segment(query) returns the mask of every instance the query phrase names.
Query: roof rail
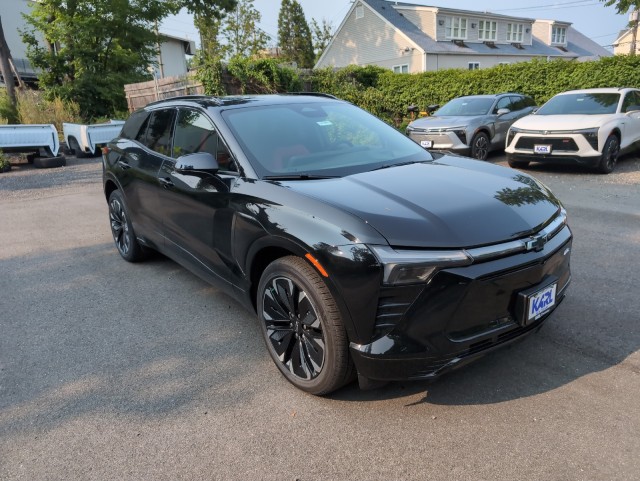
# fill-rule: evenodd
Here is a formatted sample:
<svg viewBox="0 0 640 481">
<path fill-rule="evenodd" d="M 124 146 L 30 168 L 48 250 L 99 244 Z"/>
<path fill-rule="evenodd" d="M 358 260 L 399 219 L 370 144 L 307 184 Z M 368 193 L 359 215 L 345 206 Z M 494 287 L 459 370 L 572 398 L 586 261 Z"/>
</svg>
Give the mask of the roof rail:
<svg viewBox="0 0 640 481">
<path fill-rule="evenodd" d="M 198 94 L 191 95 L 185 95 L 170 97 L 163 99 L 157 100 L 146 105 L 151 106 L 163 102 L 171 101 L 176 100 L 190 100 L 194 101 L 201 100 L 205 100 L 210 101 L 218 105 L 222 105 L 222 101 L 218 97 L 206 95 Z"/>
<path fill-rule="evenodd" d="M 313 96 L 329 98 L 334 99 L 338 99 L 337 97 L 331 94 L 324 93 L 320 92 L 289 92 L 284 95 L 302 95 Z"/>
</svg>

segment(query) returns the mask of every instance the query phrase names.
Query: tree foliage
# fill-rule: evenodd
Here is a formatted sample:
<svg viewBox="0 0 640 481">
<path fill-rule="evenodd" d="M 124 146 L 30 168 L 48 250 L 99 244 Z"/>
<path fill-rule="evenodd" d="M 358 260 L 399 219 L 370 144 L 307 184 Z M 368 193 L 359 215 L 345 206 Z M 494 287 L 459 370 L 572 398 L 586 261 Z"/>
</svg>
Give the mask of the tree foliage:
<svg viewBox="0 0 640 481">
<path fill-rule="evenodd" d="M 315 19 L 312 19 L 310 27 L 311 29 L 313 46 L 316 63 L 333 37 L 333 27 L 330 22 L 323 18 L 320 25 Z"/>
<path fill-rule="evenodd" d="M 309 68 L 313 67 L 314 59 L 314 53 L 311 32 L 302 8 L 296 0 L 282 0 L 278 18 L 278 42 L 285 58 L 297 63 L 298 67 L 305 68 Z"/>
<path fill-rule="evenodd" d="M 265 49 L 269 40 L 269 36 L 257 26 L 261 19 L 261 14 L 253 5 L 253 0 L 239 0 L 235 8 L 228 14 L 223 23 L 222 35 L 226 41 L 226 46 L 227 56 L 231 58 L 238 56 L 250 57 L 258 54 L 261 50 Z"/>
<path fill-rule="evenodd" d="M 87 119 L 106 116 L 127 109 L 123 88 L 125 84 L 137 82 L 150 78 L 147 68 L 155 62 L 158 46 L 157 24 L 168 15 L 184 7 L 203 18 L 217 18 L 226 7 L 235 6 L 235 0 L 41 0 L 32 3 L 31 12 L 26 15 L 27 27 L 22 34 L 28 49 L 27 55 L 34 67 L 40 70 L 39 83 L 50 98 L 59 97 L 64 100 L 74 100 L 80 105 L 83 117 Z"/>
<path fill-rule="evenodd" d="M 636 10 L 640 10 L 640 0 L 600 0 L 607 6 L 615 6 L 617 13 L 621 14 L 625 14 L 631 10 L 632 11 Z"/>
<path fill-rule="evenodd" d="M 115 111 L 127 109 L 122 85 L 148 79 L 147 67 L 154 62 L 158 37 L 154 31 L 154 23 L 173 11 L 171 5 L 160 0 L 43 0 L 33 3 L 31 12 L 25 16 L 28 27 L 23 33 L 23 38 L 28 48 L 28 56 L 34 67 L 41 70 L 38 83 L 50 96 L 79 102 L 84 118 L 103 116 Z M 39 39 L 41 35 L 44 39 L 44 46 Z"/>
</svg>

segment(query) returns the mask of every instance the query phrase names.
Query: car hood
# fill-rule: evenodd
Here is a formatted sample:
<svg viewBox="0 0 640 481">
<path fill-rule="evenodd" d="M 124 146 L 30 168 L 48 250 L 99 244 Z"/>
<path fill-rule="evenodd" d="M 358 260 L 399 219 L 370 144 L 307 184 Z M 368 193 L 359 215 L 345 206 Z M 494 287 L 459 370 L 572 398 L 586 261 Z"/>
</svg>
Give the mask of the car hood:
<svg viewBox="0 0 640 481">
<path fill-rule="evenodd" d="M 426 129 L 434 129 L 466 126 L 473 122 L 477 121 L 486 116 L 449 116 L 441 117 L 433 116 L 431 117 L 426 117 L 415 120 L 409 124 L 409 128 Z"/>
<path fill-rule="evenodd" d="M 455 156 L 445 156 L 435 161 L 393 167 L 349 176 L 342 178 L 308 182 L 304 181 L 285 182 L 281 184 L 303 195 L 311 197 L 355 215 L 377 230 L 392 246 L 401 247 L 455 248 L 481 246 L 515 239 L 536 232 L 559 210 L 560 204 L 546 188 L 531 177 L 514 170 Z"/>
<path fill-rule="evenodd" d="M 611 114 L 603 115 L 530 115 L 522 118 L 516 122 L 513 126 L 520 129 L 542 131 L 572 131 L 599 127 L 612 118 Z"/>
</svg>

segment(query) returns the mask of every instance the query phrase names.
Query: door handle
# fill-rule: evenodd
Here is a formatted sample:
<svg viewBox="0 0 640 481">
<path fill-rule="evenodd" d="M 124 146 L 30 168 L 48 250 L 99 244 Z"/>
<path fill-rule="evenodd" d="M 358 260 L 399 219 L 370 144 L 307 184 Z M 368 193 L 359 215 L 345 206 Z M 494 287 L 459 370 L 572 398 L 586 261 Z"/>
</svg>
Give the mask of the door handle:
<svg viewBox="0 0 640 481">
<path fill-rule="evenodd" d="M 174 183 L 172 182 L 170 178 L 164 177 L 166 178 L 160 177 L 158 178 L 159 182 L 164 186 L 162 187 L 169 188 L 174 187 Z"/>
<path fill-rule="evenodd" d="M 126 161 L 122 160 L 118 160 L 117 164 L 124 170 L 131 168 L 131 167 Z"/>
</svg>

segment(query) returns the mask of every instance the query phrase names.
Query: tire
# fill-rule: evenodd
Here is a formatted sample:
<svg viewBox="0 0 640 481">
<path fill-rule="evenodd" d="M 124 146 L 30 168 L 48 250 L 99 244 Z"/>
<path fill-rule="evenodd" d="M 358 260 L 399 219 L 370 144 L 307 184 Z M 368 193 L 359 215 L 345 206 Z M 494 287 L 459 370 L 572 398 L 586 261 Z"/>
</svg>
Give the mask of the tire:
<svg viewBox="0 0 640 481">
<path fill-rule="evenodd" d="M 612 134 L 607 139 L 604 146 L 601 160 L 597 167 L 597 171 L 604 174 L 608 174 L 613 171 L 617 162 L 620 151 L 620 142 L 617 136 Z"/>
<path fill-rule="evenodd" d="M 530 161 L 522 160 L 516 160 L 508 159 L 508 165 L 512 168 L 516 168 L 521 169 L 529 167 Z"/>
<path fill-rule="evenodd" d="M 315 395 L 324 395 L 334 391 L 354 379 L 354 367 L 349 355 L 348 340 L 339 309 L 328 288 L 320 276 L 304 259 L 292 255 L 272 262 L 265 270 L 260 280 L 257 293 L 258 317 L 267 349 L 275 364 L 288 381 L 298 388 Z"/>
<path fill-rule="evenodd" d="M 146 256 L 146 251 L 138 242 L 131 224 L 130 217 L 125 203 L 120 191 L 116 190 L 111 193 L 108 203 L 110 226 L 116 247 L 122 258 L 129 262 L 137 262 L 143 260 Z"/>
<path fill-rule="evenodd" d="M 78 142 L 75 137 L 69 137 L 69 149 L 72 150 L 76 158 L 82 158 L 86 157 L 86 153 L 82 151 L 80 147 Z"/>
<path fill-rule="evenodd" d="M 472 140 L 471 147 L 471 157 L 472 157 L 478 160 L 483 160 L 483 161 L 487 159 L 490 147 L 489 137 L 483 132 L 479 132 L 474 135 Z"/>
<path fill-rule="evenodd" d="M 66 165 L 66 159 L 63 155 L 59 155 L 54 157 L 37 157 L 33 159 L 33 163 L 34 167 L 39 168 L 54 168 L 61 167 Z"/>
</svg>

